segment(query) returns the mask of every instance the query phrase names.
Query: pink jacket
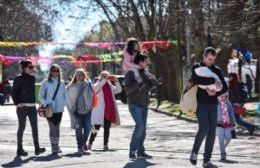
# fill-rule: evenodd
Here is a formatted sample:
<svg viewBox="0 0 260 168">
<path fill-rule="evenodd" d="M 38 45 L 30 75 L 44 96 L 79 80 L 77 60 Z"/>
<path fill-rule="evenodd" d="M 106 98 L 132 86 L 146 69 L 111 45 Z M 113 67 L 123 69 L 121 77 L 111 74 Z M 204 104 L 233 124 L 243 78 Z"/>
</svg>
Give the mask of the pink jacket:
<svg viewBox="0 0 260 168">
<path fill-rule="evenodd" d="M 131 55 L 125 50 L 127 49 L 124 49 L 123 52 L 124 57 L 123 62 L 123 67 L 124 71 L 128 71 L 130 69 L 139 69 L 139 65 L 137 65 L 134 63 L 134 59 L 136 55 L 137 54 Z"/>
</svg>

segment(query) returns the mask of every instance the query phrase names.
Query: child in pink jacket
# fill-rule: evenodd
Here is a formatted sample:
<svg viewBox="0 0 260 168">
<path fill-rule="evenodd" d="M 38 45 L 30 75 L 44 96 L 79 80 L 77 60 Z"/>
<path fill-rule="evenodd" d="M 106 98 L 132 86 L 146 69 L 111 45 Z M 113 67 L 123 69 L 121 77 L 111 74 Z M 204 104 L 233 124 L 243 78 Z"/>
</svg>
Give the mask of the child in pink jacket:
<svg viewBox="0 0 260 168">
<path fill-rule="evenodd" d="M 126 72 L 130 70 L 132 70 L 134 73 L 135 77 L 138 82 L 141 82 L 141 79 L 138 71 L 140 67 L 136 64 L 133 62 L 136 55 L 140 52 L 140 48 L 138 42 L 138 40 L 134 38 L 130 38 L 127 40 L 127 44 L 126 47 L 123 51 L 124 58 L 123 61 L 123 70 Z"/>
<path fill-rule="evenodd" d="M 142 78 L 140 77 L 139 72 L 138 70 L 140 69 L 139 65 L 138 65 L 134 63 L 134 59 L 139 52 L 140 54 L 140 47 L 137 39 L 135 38 L 130 38 L 127 40 L 127 44 L 126 47 L 123 51 L 124 58 L 123 61 L 123 70 L 126 72 L 130 70 L 134 72 L 135 78 L 140 84 L 142 82 Z M 155 77 L 146 70 L 146 73 L 149 78 L 153 78 Z"/>
</svg>

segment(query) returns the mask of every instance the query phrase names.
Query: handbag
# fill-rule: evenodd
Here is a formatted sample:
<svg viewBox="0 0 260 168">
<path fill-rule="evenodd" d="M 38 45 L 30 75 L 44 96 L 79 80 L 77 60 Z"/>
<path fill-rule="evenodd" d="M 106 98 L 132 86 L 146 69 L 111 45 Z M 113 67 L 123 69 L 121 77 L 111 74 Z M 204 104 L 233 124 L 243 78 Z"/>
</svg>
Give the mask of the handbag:
<svg viewBox="0 0 260 168">
<path fill-rule="evenodd" d="M 189 112 L 195 113 L 197 109 L 197 100 L 196 93 L 197 95 L 198 86 L 193 84 L 193 83 L 189 81 L 186 85 L 181 97 L 179 108 L 182 112 L 191 113 Z"/>
<path fill-rule="evenodd" d="M 98 104 L 98 94 L 97 96 L 98 92 L 99 91 L 95 91 L 97 90 L 93 88 L 90 82 L 89 85 L 89 86 L 93 92 L 93 99 L 92 108 L 96 108 Z"/>
<path fill-rule="evenodd" d="M 52 105 L 50 104 L 46 105 L 48 106 L 40 105 L 40 106 L 37 111 L 38 111 L 39 116 L 45 118 L 49 118 L 53 116 L 53 112 Z M 56 89 L 52 98 L 52 100 L 54 100 L 56 96 L 60 85 L 60 80 L 57 85 Z"/>
<path fill-rule="evenodd" d="M 93 108 L 96 108 L 98 104 L 98 98 L 97 93 L 95 89 L 93 89 Z"/>
<path fill-rule="evenodd" d="M 53 112 L 52 109 L 51 104 L 48 104 L 48 105 L 44 107 L 43 105 L 40 105 L 39 109 L 38 107 L 38 112 L 39 116 L 45 118 L 49 118 L 53 116 Z"/>
</svg>

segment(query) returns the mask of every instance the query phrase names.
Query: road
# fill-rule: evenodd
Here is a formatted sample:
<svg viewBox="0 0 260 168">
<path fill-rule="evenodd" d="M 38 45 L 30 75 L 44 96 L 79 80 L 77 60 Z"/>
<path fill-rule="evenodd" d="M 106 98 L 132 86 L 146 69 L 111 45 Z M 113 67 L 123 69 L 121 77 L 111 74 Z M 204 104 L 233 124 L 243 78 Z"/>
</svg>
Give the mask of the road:
<svg viewBox="0 0 260 168">
<path fill-rule="evenodd" d="M 147 153 L 154 157 L 148 160 L 140 160 L 132 161 L 128 159 L 129 147 L 130 138 L 133 130 L 134 124 L 129 112 L 127 106 L 118 102 L 118 104 L 121 120 L 121 125 L 116 127 L 111 128 L 111 133 L 109 145 L 110 151 L 103 152 L 103 130 L 100 131 L 93 145 L 91 154 L 80 157 L 74 154 L 76 150 L 76 143 L 74 130 L 71 130 L 69 117 L 66 110 L 62 119 L 60 145 L 63 152 L 59 157 L 50 155 L 51 151 L 49 142 L 47 121 L 43 118 L 39 118 L 39 134 L 41 146 L 46 147 L 47 151 L 42 155 L 38 156 L 34 156 L 34 148 L 32 142 L 31 130 L 28 120 L 24 136 L 24 147 L 29 153 L 29 157 L 16 157 L 16 143 L 17 117 L 15 111 L 15 107 L 11 105 L 4 106 L 0 106 L 0 164 L 4 167 L 35 167 L 39 168 L 56 167 L 79 167 L 102 168 L 164 168 L 187 167 L 193 167 L 189 162 L 189 158 L 195 134 L 197 128 L 197 124 L 178 119 L 174 117 L 159 113 L 150 110 L 148 117 L 148 127 L 145 145 Z M 225 163 L 219 161 L 220 158 L 217 138 L 216 140 L 212 159 L 219 167 L 238 168 L 255 168 L 260 166 L 260 135 L 257 131 L 255 136 L 251 137 L 246 134 L 238 135 L 238 139 L 232 140 L 230 145 L 228 146 L 227 151 L 229 162 Z M 197 167 L 201 167 L 202 163 L 202 154 L 204 147 L 203 143 L 200 153 Z"/>
</svg>

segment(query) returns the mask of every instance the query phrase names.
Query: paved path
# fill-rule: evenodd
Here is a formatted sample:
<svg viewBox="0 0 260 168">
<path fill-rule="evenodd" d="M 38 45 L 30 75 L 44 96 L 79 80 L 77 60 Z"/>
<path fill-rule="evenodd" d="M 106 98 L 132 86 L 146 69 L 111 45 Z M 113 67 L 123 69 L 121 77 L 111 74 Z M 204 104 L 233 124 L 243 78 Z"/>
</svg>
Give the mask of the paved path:
<svg viewBox="0 0 260 168">
<path fill-rule="evenodd" d="M 0 106 L 0 164 L 4 167 L 35 167 L 39 168 L 60 167 L 79 167 L 102 168 L 146 168 L 144 167 L 159 168 L 192 167 L 188 160 L 193 142 L 197 125 L 196 124 L 177 119 L 173 117 L 151 111 L 149 111 L 147 138 L 145 145 L 148 153 L 154 156 L 153 159 L 145 160 L 130 161 L 128 158 L 130 138 L 133 130 L 133 122 L 130 116 L 126 105 L 119 103 L 119 108 L 122 126 L 111 128 L 111 134 L 109 146 L 111 150 L 106 152 L 102 151 L 103 145 L 103 130 L 101 130 L 93 145 L 93 150 L 90 155 L 79 157 L 73 153 L 76 151 L 76 143 L 74 131 L 70 130 L 69 116 L 65 111 L 61 126 L 61 148 L 63 153 L 58 157 L 50 155 L 50 148 L 48 134 L 48 126 L 46 120 L 41 118 L 39 120 L 39 130 L 40 144 L 47 148 L 47 152 L 42 155 L 36 157 L 33 153 L 34 149 L 32 145 L 32 137 L 29 122 L 27 122 L 27 127 L 24 136 L 24 148 L 29 151 L 29 156 L 20 158 L 15 156 L 16 152 L 16 138 L 17 120 L 14 106 Z M 219 152 L 218 143 L 216 139 L 213 157 L 213 161 L 217 163 L 221 167 L 236 168 L 255 167 L 259 167 L 260 163 L 260 137 L 258 131 L 257 136 L 249 137 L 246 133 L 233 140 L 227 150 L 228 156 L 230 163 L 225 163 L 219 162 Z M 202 161 L 202 154 L 200 154 L 197 167 L 201 167 Z M 205 147 L 202 144 L 202 149 Z"/>
</svg>

